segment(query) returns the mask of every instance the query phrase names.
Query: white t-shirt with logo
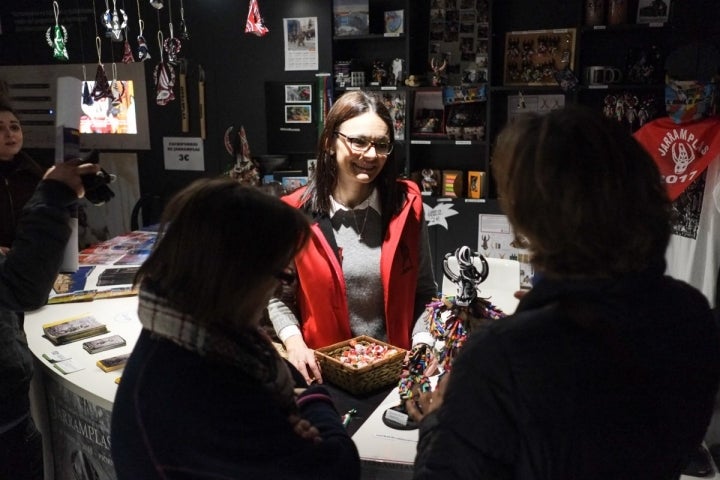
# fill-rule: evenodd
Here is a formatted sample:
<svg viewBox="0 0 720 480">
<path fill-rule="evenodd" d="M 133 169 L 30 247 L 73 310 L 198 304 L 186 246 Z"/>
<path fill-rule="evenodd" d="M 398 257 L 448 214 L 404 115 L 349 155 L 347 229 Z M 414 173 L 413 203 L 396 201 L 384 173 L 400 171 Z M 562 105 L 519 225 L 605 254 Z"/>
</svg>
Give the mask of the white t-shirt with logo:
<svg viewBox="0 0 720 480">
<path fill-rule="evenodd" d="M 675 217 L 672 234 L 666 254 L 667 274 L 691 284 L 705 295 L 712 306 L 716 305 L 716 292 L 720 262 L 720 133 L 714 124 L 720 124 L 720 118 L 706 119 L 697 123 L 677 124 L 666 118 L 661 118 L 647 124 L 635 133 L 635 137 L 655 159 L 671 192 L 681 179 L 690 177 L 691 172 L 699 171 L 698 164 L 707 163 L 707 169 L 695 178 L 673 202 Z M 668 162 L 673 161 L 678 165 L 677 151 L 682 151 L 690 161 L 675 175 L 668 168 L 676 168 Z M 693 131 L 697 125 L 698 137 L 688 143 L 689 134 L 683 130 Z M 675 143 L 684 148 L 677 149 Z M 700 135 L 702 129 L 706 134 Z"/>
</svg>

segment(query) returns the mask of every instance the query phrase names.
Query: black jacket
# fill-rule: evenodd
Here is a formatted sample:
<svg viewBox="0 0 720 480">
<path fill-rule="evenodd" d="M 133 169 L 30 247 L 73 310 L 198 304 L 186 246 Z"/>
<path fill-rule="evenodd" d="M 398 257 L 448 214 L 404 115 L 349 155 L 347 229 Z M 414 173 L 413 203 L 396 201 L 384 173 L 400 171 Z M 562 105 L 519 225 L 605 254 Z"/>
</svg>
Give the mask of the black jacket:
<svg viewBox="0 0 720 480">
<path fill-rule="evenodd" d="M 11 162 L 0 162 L 0 246 L 10 247 L 15 238 L 21 211 L 34 192 L 44 174 L 45 170 L 21 150 Z"/>
<path fill-rule="evenodd" d="M 521 301 L 515 314 L 472 334 L 454 364 L 443 407 L 422 421 L 415 468 L 415 479 L 584 479 L 592 478 L 663 479 L 678 478 L 689 453 L 700 445 L 709 422 L 720 377 L 720 340 L 706 298 L 690 286 L 662 275 L 662 266 L 641 275 L 612 280 L 566 281 L 541 280 Z"/>
<path fill-rule="evenodd" d="M 19 233 L 13 247 L 7 255 L 0 254 L 0 425 L 6 424 L 29 412 L 29 386 L 32 373 L 32 355 L 28 348 L 23 329 L 23 312 L 39 308 L 45 304 L 61 264 L 64 250 L 70 236 L 68 208 L 78 202 L 75 193 L 63 183 L 53 180 L 45 180 L 40 183 L 34 195 L 26 205 L 19 223 Z"/>
</svg>

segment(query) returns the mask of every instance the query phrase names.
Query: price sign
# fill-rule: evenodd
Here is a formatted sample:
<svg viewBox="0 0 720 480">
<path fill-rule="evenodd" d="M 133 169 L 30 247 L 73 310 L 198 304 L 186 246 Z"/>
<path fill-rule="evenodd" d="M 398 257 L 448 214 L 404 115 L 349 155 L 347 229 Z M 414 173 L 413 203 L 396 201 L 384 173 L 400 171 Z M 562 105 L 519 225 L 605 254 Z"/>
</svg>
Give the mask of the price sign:
<svg viewBox="0 0 720 480">
<path fill-rule="evenodd" d="M 164 153 L 164 165 L 166 170 L 179 170 L 204 171 L 204 150 L 202 138 L 197 137 L 163 137 Z"/>
</svg>

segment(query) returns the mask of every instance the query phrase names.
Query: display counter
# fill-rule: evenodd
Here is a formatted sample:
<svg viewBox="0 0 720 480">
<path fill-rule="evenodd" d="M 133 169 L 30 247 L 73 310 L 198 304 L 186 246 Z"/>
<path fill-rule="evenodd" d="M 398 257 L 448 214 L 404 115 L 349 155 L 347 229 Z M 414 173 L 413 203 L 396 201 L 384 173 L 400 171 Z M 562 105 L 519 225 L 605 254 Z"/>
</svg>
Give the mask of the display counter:
<svg viewBox="0 0 720 480">
<path fill-rule="evenodd" d="M 26 315 L 24 326 L 30 348 L 36 359 L 36 373 L 33 385 L 33 412 L 46 443 L 46 480 L 116 480 L 110 450 L 110 424 L 112 407 L 122 369 L 106 372 L 96 365 L 97 360 L 131 352 L 141 330 L 137 312 L 138 296 L 129 296 L 49 305 Z M 399 403 L 399 396 L 394 386 L 363 396 L 355 396 L 327 384 L 341 415 L 351 409 L 357 410 L 347 428 L 357 446 L 363 463 L 363 480 L 397 480 L 411 477 L 418 432 L 391 429 L 382 422 L 382 415 L 386 409 Z M 141 255 L 135 239 L 130 242 L 119 242 L 84 253 L 85 260 L 97 260 L 101 258 L 126 258 L 120 263 L 94 264 L 82 287 L 86 290 L 101 290 L 124 287 L 118 284 L 98 286 L 98 281 L 107 269 L 134 268 L 128 259 L 134 257 L 142 261 Z M 89 315 L 107 326 L 108 332 L 90 338 L 56 346 L 43 335 L 43 325 L 61 320 Z M 83 348 L 84 341 L 107 337 L 120 334 L 127 345 L 92 354 Z M 70 359 L 70 365 L 79 370 L 66 374 L 51 360 L 55 351 Z M 497 292 L 494 299 L 508 313 L 514 310 L 515 305 L 507 292 Z M 720 480 L 720 475 L 716 474 L 712 478 Z"/>
</svg>

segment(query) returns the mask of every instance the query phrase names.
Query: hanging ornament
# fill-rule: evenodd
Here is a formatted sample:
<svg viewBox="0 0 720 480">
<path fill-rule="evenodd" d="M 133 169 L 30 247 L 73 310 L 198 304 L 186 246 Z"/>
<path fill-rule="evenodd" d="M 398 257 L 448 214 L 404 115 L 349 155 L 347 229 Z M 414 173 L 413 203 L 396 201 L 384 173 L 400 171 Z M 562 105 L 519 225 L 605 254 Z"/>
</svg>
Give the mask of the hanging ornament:
<svg viewBox="0 0 720 480">
<path fill-rule="evenodd" d="M 164 4 L 163 5 L 163 0 L 150 0 L 150 5 L 158 10 L 163 8 Z"/>
<path fill-rule="evenodd" d="M 256 0 L 250 0 L 249 5 L 249 11 L 247 20 L 246 25 L 245 32 L 254 34 L 258 36 L 262 36 L 266 35 L 270 30 L 264 25 L 262 17 L 259 10 L 258 1 Z"/>
<path fill-rule="evenodd" d="M 180 5 L 182 6 L 180 7 L 181 17 L 180 25 L 181 31 L 181 38 L 184 40 L 189 40 L 189 33 L 187 27 L 186 20 L 185 22 L 184 10 L 183 1 L 181 0 Z"/>
<path fill-rule="evenodd" d="M 112 64 L 113 79 L 110 85 L 110 89 L 112 94 L 110 112 L 114 116 L 119 115 L 121 107 L 123 97 L 125 93 L 125 83 L 117 80 L 117 67 L 115 63 Z"/>
<path fill-rule="evenodd" d="M 144 25 L 144 21 L 141 19 L 139 19 L 139 34 L 137 38 L 138 44 L 138 61 L 145 61 L 151 58 L 148 48 L 147 43 L 143 35 Z M 138 17 L 140 16 L 139 1 L 138 1 Z"/>
<path fill-rule="evenodd" d="M 91 97 L 95 102 L 104 98 L 112 98 L 113 96 L 104 68 L 103 64 L 98 64 L 96 72 L 95 83 L 94 87 L 91 93 Z"/>
<path fill-rule="evenodd" d="M 83 77 L 83 87 L 82 102 L 84 105 L 91 106 L 94 102 L 88 86 L 86 68 L 84 64 L 82 65 Z"/>
<path fill-rule="evenodd" d="M 83 85 L 82 103 L 85 105 L 91 106 L 94 102 L 94 101 L 91 94 L 89 89 L 88 82 L 84 80 Z"/>
<path fill-rule="evenodd" d="M 154 70 L 153 75 L 156 88 L 156 103 L 161 106 L 167 105 L 171 101 L 175 99 L 173 88 L 175 83 L 175 73 L 173 67 L 164 61 L 163 54 L 163 36 L 162 31 L 158 31 L 158 43 L 160 47 L 160 61 Z"/>
<path fill-rule="evenodd" d="M 112 98 L 113 96 L 104 68 L 101 62 L 101 40 L 99 36 L 96 36 L 96 47 L 98 55 L 98 64 L 96 72 L 95 83 L 94 87 L 91 92 L 91 97 L 95 102 L 104 98 Z"/>
<path fill-rule="evenodd" d="M 126 31 L 123 52 L 122 62 L 127 64 L 130 63 L 134 63 L 135 61 L 131 48 L 131 47 L 127 39 L 127 29 Z"/>
<path fill-rule="evenodd" d="M 46 32 L 46 39 L 48 44 L 53 50 L 53 57 L 58 60 L 68 60 L 69 58 L 66 47 L 67 40 L 68 36 L 66 28 L 58 23 L 59 15 L 59 5 L 57 1 L 53 1 L 53 6 L 55 21 L 55 27 L 49 27 Z"/>
<path fill-rule="evenodd" d="M 178 64 L 178 54 L 181 49 L 181 44 L 180 40 L 174 37 L 170 37 L 163 42 L 163 47 L 167 55 L 167 60 L 169 64 L 174 65 Z"/>
<path fill-rule="evenodd" d="M 105 11 L 104 17 L 104 24 L 105 26 L 111 34 L 111 39 L 114 41 L 123 41 L 123 36 L 122 31 L 127 25 L 128 17 L 124 10 L 116 8 L 116 0 L 113 0 L 113 8 L 111 12 L 110 9 Z"/>
<path fill-rule="evenodd" d="M 172 21 L 173 17 L 172 12 L 172 0 L 168 0 L 169 20 L 169 29 L 170 37 L 163 42 L 162 46 L 167 55 L 167 60 L 169 64 L 174 66 L 179 63 L 178 55 L 181 49 L 181 41 L 174 36 L 174 27 Z"/>
</svg>

